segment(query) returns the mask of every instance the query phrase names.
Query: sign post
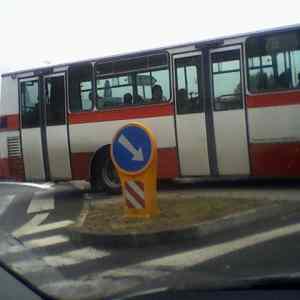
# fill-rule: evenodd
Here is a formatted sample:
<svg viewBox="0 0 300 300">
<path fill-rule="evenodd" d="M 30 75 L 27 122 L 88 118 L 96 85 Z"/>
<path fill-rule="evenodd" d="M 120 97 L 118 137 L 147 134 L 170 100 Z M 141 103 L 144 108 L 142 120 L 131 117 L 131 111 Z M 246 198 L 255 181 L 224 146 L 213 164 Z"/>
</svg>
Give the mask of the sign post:
<svg viewBox="0 0 300 300">
<path fill-rule="evenodd" d="M 152 131 L 140 123 L 134 122 L 124 126 L 117 132 L 112 141 L 111 152 L 111 158 L 118 172 L 121 182 L 123 195 L 125 202 L 125 215 L 130 218 L 149 218 L 160 213 L 157 204 L 157 146 L 156 139 Z"/>
</svg>

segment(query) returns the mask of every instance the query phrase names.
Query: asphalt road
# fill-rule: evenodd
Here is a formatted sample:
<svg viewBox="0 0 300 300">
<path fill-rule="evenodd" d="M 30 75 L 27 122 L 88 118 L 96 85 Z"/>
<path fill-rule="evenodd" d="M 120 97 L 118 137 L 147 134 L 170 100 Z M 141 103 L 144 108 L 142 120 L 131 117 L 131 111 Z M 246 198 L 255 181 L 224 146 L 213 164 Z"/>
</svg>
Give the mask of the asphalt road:
<svg viewBox="0 0 300 300">
<path fill-rule="evenodd" d="M 204 287 L 209 283 L 216 282 L 230 278 L 238 278 L 262 275 L 294 273 L 300 273 L 300 216 L 292 213 L 281 218 L 258 222 L 255 226 L 245 226 L 225 234 L 216 234 L 199 241 L 194 241 L 134 249 L 111 249 L 103 247 L 94 247 L 84 242 L 78 243 L 70 241 L 65 229 L 69 225 L 77 218 L 85 199 L 107 199 L 106 194 L 88 195 L 68 185 L 32 186 L 16 186 L 0 184 L 0 259 L 44 291 L 60 297 L 82 299 L 103 296 L 121 295 L 130 291 L 170 286 L 181 287 L 197 286 Z M 243 186 L 230 183 L 223 189 L 249 189 L 249 185 Z M 298 182 L 281 186 L 281 190 L 292 189 L 294 194 L 298 186 Z M 165 192 L 176 190 L 178 186 L 163 187 Z M 262 189 L 271 189 L 273 184 L 263 185 Z M 187 191 L 196 187 L 188 185 L 183 186 Z M 275 189 L 280 189 L 277 183 Z"/>
</svg>

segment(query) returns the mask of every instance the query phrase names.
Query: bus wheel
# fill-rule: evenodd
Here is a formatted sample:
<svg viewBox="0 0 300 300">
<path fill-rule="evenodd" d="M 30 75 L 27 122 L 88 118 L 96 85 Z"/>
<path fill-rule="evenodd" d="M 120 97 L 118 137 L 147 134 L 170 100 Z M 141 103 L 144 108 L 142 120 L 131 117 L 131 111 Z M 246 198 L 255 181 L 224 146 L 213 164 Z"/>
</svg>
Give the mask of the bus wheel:
<svg viewBox="0 0 300 300">
<path fill-rule="evenodd" d="M 109 155 L 107 155 L 104 160 L 101 166 L 101 170 L 100 175 L 102 184 L 104 189 L 108 192 L 114 194 L 120 194 L 121 192 L 121 186 L 119 177 L 111 159 L 110 159 Z"/>
</svg>

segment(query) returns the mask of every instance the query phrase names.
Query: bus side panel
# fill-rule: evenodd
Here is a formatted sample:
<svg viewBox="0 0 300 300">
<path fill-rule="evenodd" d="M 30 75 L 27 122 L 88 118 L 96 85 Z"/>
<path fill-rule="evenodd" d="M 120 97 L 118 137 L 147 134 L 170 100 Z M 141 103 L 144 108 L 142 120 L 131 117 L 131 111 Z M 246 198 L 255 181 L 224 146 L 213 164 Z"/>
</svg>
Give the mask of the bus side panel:
<svg viewBox="0 0 300 300">
<path fill-rule="evenodd" d="M 252 175 L 257 176 L 300 177 L 300 91 L 283 94 L 248 96 L 247 102 L 248 104 L 248 117 L 250 142 L 249 149 L 251 161 Z"/>
<path fill-rule="evenodd" d="M 78 124 L 78 116 L 76 116 L 76 120 L 74 125 L 74 119 L 70 118 L 72 123 L 69 128 L 70 135 L 71 155 L 73 179 L 90 179 L 90 162 L 95 152 L 104 145 L 111 144 L 112 138 L 119 128 L 131 121 L 136 121 L 141 122 L 152 129 L 157 138 L 158 146 L 158 174 L 160 178 L 173 178 L 179 176 L 178 161 L 175 136 L 173 115 L 155 117 L 130 119 L 128 119 Z M 93 119 L 93 114 L 100 114 L 98 113 L 90 113 Z"/>
<path fill-rule="evenodd" d="M 25 180 L 24 167 L 21 148 L 19 116 L 18 93 L 18 81 L 8 76 L 6 77 L 2 77 L 2 86 L 0 108 L 0 178 L 20 180 Z"/>
</svg>

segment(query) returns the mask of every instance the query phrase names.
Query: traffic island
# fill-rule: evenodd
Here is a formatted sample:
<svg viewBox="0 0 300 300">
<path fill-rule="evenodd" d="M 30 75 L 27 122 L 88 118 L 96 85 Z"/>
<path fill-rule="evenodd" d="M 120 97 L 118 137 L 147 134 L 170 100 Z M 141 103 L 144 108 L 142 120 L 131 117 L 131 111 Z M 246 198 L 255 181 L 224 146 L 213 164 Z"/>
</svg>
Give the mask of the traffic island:
<svg viewBox="0 0 300 300">
<path fill-rule="evenodd" d="M 93 244 L 105 245 L 113 247 L 141 247 L 150 245 L 181 241 L 199 238 L 223 231 L 230 230 L 237 227 L 274 217 L 278 217 L 283 216 L 288 213 L 300 210 L 300 202 L 278 201 L 266 201 L 251 199 L 204 198 L 199 196 L 183 199 L 163 196 L 159 200 L 159 204 L 161 211 L 160 215 L 149 219 L 129 219 L 124 216 L 124 205 L 121 199 L 114 202 L 99 202 L 83 210 L 77 223 L 69 227 L 68 230 L 73 241 L 79 241 L 89 242 Z"/>
</svg>

